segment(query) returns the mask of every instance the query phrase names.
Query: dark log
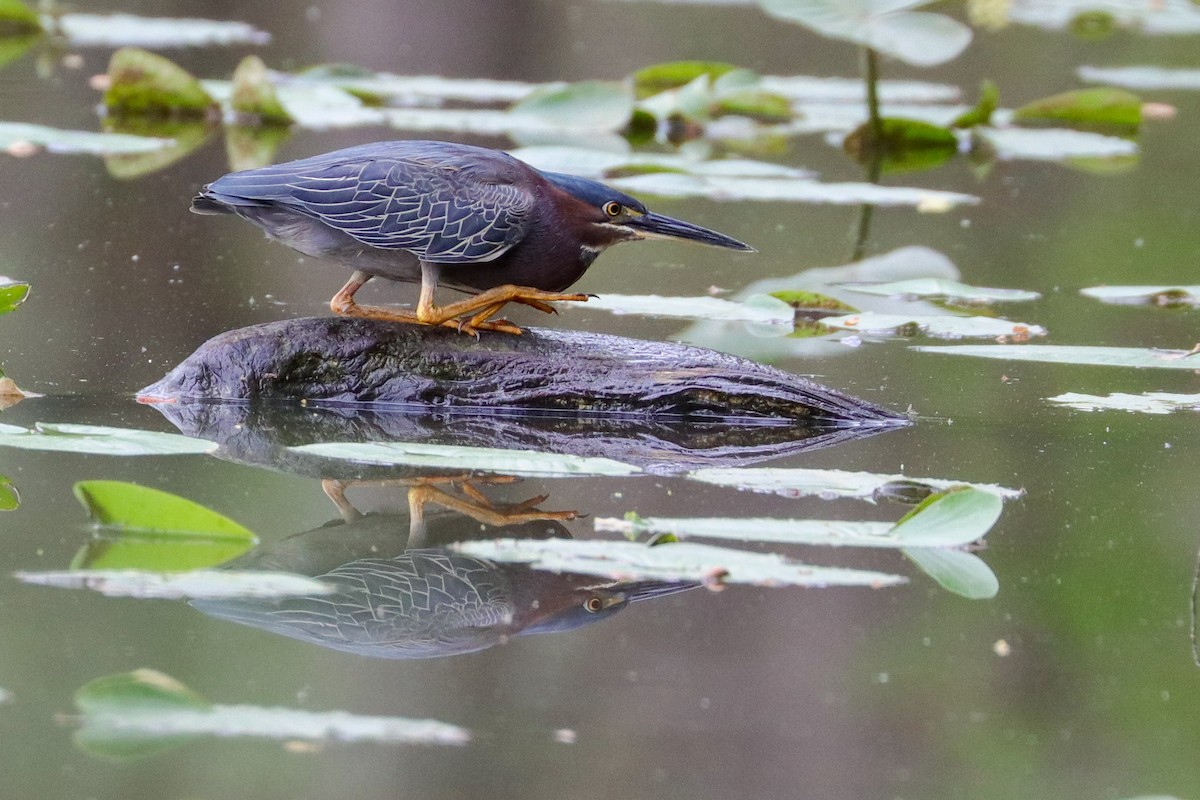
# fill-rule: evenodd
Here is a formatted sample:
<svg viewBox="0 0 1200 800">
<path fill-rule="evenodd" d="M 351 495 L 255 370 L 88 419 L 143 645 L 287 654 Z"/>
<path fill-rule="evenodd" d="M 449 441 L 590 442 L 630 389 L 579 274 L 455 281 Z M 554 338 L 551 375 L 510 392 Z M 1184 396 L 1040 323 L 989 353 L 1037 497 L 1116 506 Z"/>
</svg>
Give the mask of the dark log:
<svg viewBox="0 0 1200 800">
<path fill-rule="evenodd" d="M 668 475 L 704 467 L 734 467 L 784 457 L 870 436 L 892 429 L 879 424 L 840 426 L 796 424 L 773 425 L 533 414 L 503 416 L 460 413 L 439 409 L 435 413 L 367 407 L 305 408 L 296 403 L 222 403 L 190 401 L 156 404 L 156 408 L 185 435 L 217 442 L 220 446 L 215 455 L 226 460 L 309 477 L 349 481 L 438 475 L 449 471 L 397 466 L 374 466 L 314 455 L 288 448 L 319 442 L 403 442 L 529 450 L 584 457 L 603 457 L 634 465 L 650 473 Z"/>
<path fill-rule="evenodd" d="M 797 422 L 825 425 L 899 426 L 908 423 L 903 416 L 803 378 L 738 357 L 686 345 L 644 341 L 577 331 L 530 329 L 522 336 L 484 333 L 480 339 L 445 329 L 331 317 L 279 321 L 227 332 L 208 341 L 160 381 L 142 390 L 140 397 L 144 402 L 302 400 L 310 404 L 369 404 L 496 413 L 550 412 L 573 416 L 740 423 Z"/>
</svg>

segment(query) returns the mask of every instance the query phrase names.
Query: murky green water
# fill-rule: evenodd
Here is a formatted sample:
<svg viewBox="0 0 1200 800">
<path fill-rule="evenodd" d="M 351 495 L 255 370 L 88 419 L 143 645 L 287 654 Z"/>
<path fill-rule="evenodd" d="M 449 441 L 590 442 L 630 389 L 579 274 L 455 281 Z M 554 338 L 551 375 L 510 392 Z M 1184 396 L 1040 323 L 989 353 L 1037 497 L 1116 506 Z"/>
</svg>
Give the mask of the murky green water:
<svg viewBox="0 0 1200 800">
<path fill-rule="evenodd" d="M 680 320 L 615 315 L 586 307 L 564 311 L 553 325 L 651 339 L 683 338 L 758 357 L 918 418 L 914 427 L 770 462 L 770 466 L 901 473 L 1021 487 L 977 553 L 1000 581 L 995 599 L 969 600 L 946 592 L 894 550 L 772 548 L 817 563 L 902 574 L 911 580 L 899 588 L 703 588 L 637 603 L 608 619 L 452 657 L 413 660 L 372 658 L 232 623 L 178 601 L 121 599 L 0 579 L 0 753 L 6 797 L 577 797 L 1072 797 L 1197 796 L 1200 695 L 1189 636 L 1197 517 L 1195 412 L 1158 416 L 1065 410 L 1045 400 L 1063 392 L 1197 392 L 1195 373 L 985 361 L 912 351 L 927 338 L 777 347 L 734 322 L 715 336 Z M 24 388 L 46 393 L 0 414 L 2 423 L 69 422 L 174 431 L 169 421 L 132 397 L 213 334 L 258 322 L 323 313 L 345 274 L 266 241 L 248 225 L 186 213 L 196 188 L 230 169 L 219 136 L 188 158 L 139 180 L 114 180 L 99 157 L 48 155 L 0 160 L 0 272 L 32 284 L 29 302 L 0 321 L 2 367 Z M 1177 106 L 1176 119 L 1144 126 L 1138 162 L 1108 175 L 1039 161 L 998 162 L 981 172 L 959 157 L 935 171 L 886 177 L 884 183 L 965 192 L 982 202 L 943 213 L 877 208 L 865 245 L 868 257 L 916 244 L 944 253 L 964 283 L 1037 290 L 1043 299 L 1001 307 L 1008 318 L 1047 327 L 1044 343 L 1189 348 L 1198 339 L 1195 312 L 1102 304 L 1077 292 L 1095 284 L 1194 284 L 1200 244 L 1196 198 L 1196 93 L 1155 91 L 1144 97 Z M 273 8 L 235 4 L 125 3 L 122 11 L 245 19 L 275 35 L 259 52 L 273 67 L 345 60 L 392 72 L 544 81 L 620 77 L 643 65 L 684 57 L 729 60 L 768 74 L 856 75 L 856 51 L 739 7 L 679 7 L 649 3 L 528 3 L 515 12 L 487 2 L 321 3 Z M 371 523 L 331 546 L 325 524 L 343 519 L 314 474 L 213 456 L 119 458 L 3 449 L 0 469 L 20 490 L 20 507 L 0 516 L 6 546 L 0 572 L 65 569 L 93 533 L 71 487 L 88 478 L 128 481 L 180 494 L 232 517 L 261 536 L 256 558 L 337 563 L 329 547 L 375 556 L 411 532 L 410 486 L 350 486 L 345 494 Z M 91 679 L 141 668 L 161 670 L 215 702 L 437 719 L 471 730 L 466 747 L 208 738 L 122 764 L 95 758 L 73 745 L 73 693 Z M 730 233 L 760 249 L 754 257 L 654 243 L 620 247 L 605 255 L 577 286 L 584 292 L 692 296 L 848 262 L 859 208 L 774 202 L 724 203 L 658 199 L 654 209 Z M 896 521 L 907 509 L 897 503 L 748 493 L 672 476 L 541 478 L 479 488 L 496 504 L 547 495 L 538 508 L 587 515 L 560 524 L 581 540 L 601 517 L 766 517 Z M 1097 43 L 1025 26 L 982 33 L 958 61 L 924 72 L 887 61 L 884 75 L 959 84 L 970 98 L 980 77 L 995 79 L 1008 106 L 1077 86 L 1077 66 L 1197 66 L 1195 37 L 1146 37 L 1122 31 Z M 108 49 L 79 49 L 84 64 L 39 78 L 35 53 L 0 71 L 0 117 L 85 130 L 98 129 L 88 75 L 104 71 Z M 765 158 L 818 171 L 824 181 L 861 180 L 861 168 L 814 135 Z M 297 131 L 278 151 L 277 161 L 406 134 L 400 130 Z M 224 78 L 248 48 L 207 48 L 169 53 L 197 74 Z M 479 527 L 434 502 L 425 523 L 436 539 Z M 363 293 L 383 303 L 403 295 L 372 285 Z M 509 140 L 465 137 L 461 140 L 507 148 Z"/>
</svg>

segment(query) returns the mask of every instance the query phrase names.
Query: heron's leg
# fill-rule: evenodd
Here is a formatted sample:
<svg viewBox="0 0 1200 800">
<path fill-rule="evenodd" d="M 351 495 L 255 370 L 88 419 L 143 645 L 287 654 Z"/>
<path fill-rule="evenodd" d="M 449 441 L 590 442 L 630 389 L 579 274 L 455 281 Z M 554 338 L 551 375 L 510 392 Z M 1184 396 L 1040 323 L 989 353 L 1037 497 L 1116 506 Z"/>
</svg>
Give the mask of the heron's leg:
<svg viewBox="0 0 1200 800">
<path fill-rule="evenodd" d="M 345 522 L 350 523 L 362 515 L 345 496 L 346 482 L 334 479 L 322 479 L 322 488 L 327 497 L 334 503 Z"/>
<path fill-rule="evenodd" d="M 373 277 L 364 271 L 355 271 L 352 276 L 330 302 L 331 311 L 340 316 L 355 317 L 408 324 L 437 324 L 458 329 L 463 328 L 455 318 L 447 319 L 438 323 L 430 323 L 422 320 L 419 313 L 390 307 L 359 305 L 353 298 L 355 293 Z M 520 329 L 505 321 L 487 322 L 483 320 L 473 328 L 479 330 L 492 330 L 509 333 L 520 333 Z M 421 295 L 421 302 L 428 302 L 431 307 L 433 294 L 437 284 L 436 275 L 430 285 L 423 276 Z"/>
<path fill-rule="evenodd" d="M 497 527 L 541 520 L 573 520 L 579 515 L 576 511 L 543 511 L 529 504 L 544 501 L 544 497 L 533 498 L 529 501 L 511 505 L 495 506 L 488 502 L 480 503 L 473 499 L 458 497 L 432 485 L 422 485 L 409 489 L 410 516 L 423 516 L 424 504 L 433 503 L 463 514 L 483 524 Z"/>
<path fill-rule="evenodd" d="M 470 315 L 468 320 L 453 323 L 466 333 L 478 329 L 490 329 L 488 319 L 510 301 L 531 306 L 545 312 L 551 312 L 554 308 L 547 303 L 557 301 L 575 301 L 582 302 L 588 299 L 587 294 L 549 292 L 530 287 L 507 285 L 498 286 L 466 299 L 439 306 L 434 304 L 434 294 L 440 275 L 440 265 L 422 262 L 422 288 L 417 310 L 417 317 L 426 324 L 443 324 Z M 520 332 L 517 328 L 506 321 L 494 322 L 515 329 L 508 332 Z"/>
</svg>

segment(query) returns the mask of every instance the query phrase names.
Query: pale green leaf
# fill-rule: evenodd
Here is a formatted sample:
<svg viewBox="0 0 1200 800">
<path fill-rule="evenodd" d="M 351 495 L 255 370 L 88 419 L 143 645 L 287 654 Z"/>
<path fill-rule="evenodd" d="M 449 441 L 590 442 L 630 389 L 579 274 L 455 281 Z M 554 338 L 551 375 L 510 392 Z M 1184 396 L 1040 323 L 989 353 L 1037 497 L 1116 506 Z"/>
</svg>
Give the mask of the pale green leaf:
<svg viewBox="0 0 1200 800">
<path fill-rule="evenodd" d="M 969 599 L 989 599 L 995 597 L 999 590 L 999 581 L 988 565 L 974 554 L 958 550 L 913 547 L 902 550 L 903 554 L 946 590 Z"/>
<path fill-rule="evenodd" d="M 319 443 L 287 448 L 293 452 L 359 463 L 484 471 L 515 475 L 565 476 L 570 475 L 628 475 L 640 472 L 638 467 L 604 458 L 584 457 L 535 451 L 397 442 L 347 442 L 343 443 Z"/>
<path fill-rule="evenodd" d="M 1041 326 L 984 316 L 918 315 L 904 315 L 869 312 L 820 319 L 820 324 L 828 328 L 877 334 L 912 335 L 919 332 L 929 336 L 950 338 L 971 337 L 994 338 L 1003 336 L 1023 338 L 1045 335 L 1046 331 Z"/>
<path fill-rule="evenodd" d="M 452 549 L 477 557 L 504 562 L 527 563 L 536 569 L 594 575 L 623 580 L 655 580 L 697 582 L 713 587 L 728 583 L 744 583 L 763 586 L 886 586 L 905 582 L 900 576 L 868 571 L 808 565 L 773 553 L 757 553 L 685 542 L 653 546 L 627 541 L 615 541 L 555 539 L 537 540 L 497 539 L 457 543 Z"/>
<path fill-rule="evenodd" d="M 1200 394 L 1183 394 L 1160 392 L 1150 392 L 1141 395 L 1118 393 L 1102 396 L 1074 393 L 1066 393 L 1048 398 L 1050 402 L 1084 411 L 1109 410 L 1119 410 L 1152 414 L 1167 414 L 1181 410 L 1200 410 Z"/>
<path fill-rule="evenodd" d="M 967 486 L 996 495 L 1004 499 L 1013 499 L 1022 495 L 1024 491 L 991 484 L 970 483 L 946 479 L 913 477 L 901 474 L 882 474 L 823 469 L 787 468 L 709 468 L 689 472 L 687 478 L 706 483 L 786 496 L 818 496 L 824 498 L 849 498 L 872 499 L 887 491 L 892 486 L 922 486 L 934 492 L 957 486 Z"/>
<path fill-rule="evenodd" d="M 45 148 L 48 152 L 65 154 L 78 153 L 102 155 L 144 153 L 162 150 L 172 145 L 171 139 L 124 134 L 66 130 L 26 123 L 0 122 L 0 150 L 26 145 Z"/>
<path fill-rule="evenodd" d="M 19 449 L 119 456 L 194 454 L 209 453 L 217 448 L 217 443 L 176 434 L 102 426 L 38 423 L 33 431 L 7 426 L 0 426 L 0 447 L 14 447 Z"/>
<path fill-rule="evenodd" d="M 1004 289 L 971 286 L 954 280 L 933 278 L 918 278 L 884 283 L 842 283 L 837 285 L 853 292 L 892 297 L 941 299 L 960 304 L 984 304 L 994 302 L 1014 302 L 1035 300 L 1042 296 L 1037 292 L 1015 289 Z"/>
<path fill-rule="evenodd" d="M 1164 350 L 1143 348 L 1049 345 L 997 344 L 986 345 L 914 346 L 914 350 L 935 354 L 960 355 L 1002 360 L 1118 367 L 1171 369 L 1195 371 L 1200 369 L 1200 359 L 1186 350 Z"/>
</svg>

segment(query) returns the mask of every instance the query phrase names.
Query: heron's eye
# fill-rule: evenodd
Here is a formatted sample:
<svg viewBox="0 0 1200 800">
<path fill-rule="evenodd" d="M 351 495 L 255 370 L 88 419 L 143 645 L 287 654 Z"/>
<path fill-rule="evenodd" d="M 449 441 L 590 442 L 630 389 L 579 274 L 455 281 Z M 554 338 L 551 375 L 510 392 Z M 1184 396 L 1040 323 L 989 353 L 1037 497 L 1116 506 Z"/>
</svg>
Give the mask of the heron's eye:
<svg viewBox="0 0 1200 800">
<path fill-rule="evenodd" d="M 591 596 L 585 601 L 584 606 L 587 611 L 591 613 L 597 613 L 603 610 L 604 604 L 602 598 L 595 596 Z"/>
<path fill-rule="evenodd" d="M 623 209 L 621 204 L 616 201 L 608 201 L 603 207 L 604 213 L 610 217 L 616 217 L 620 215 Z"/>
</svg>

